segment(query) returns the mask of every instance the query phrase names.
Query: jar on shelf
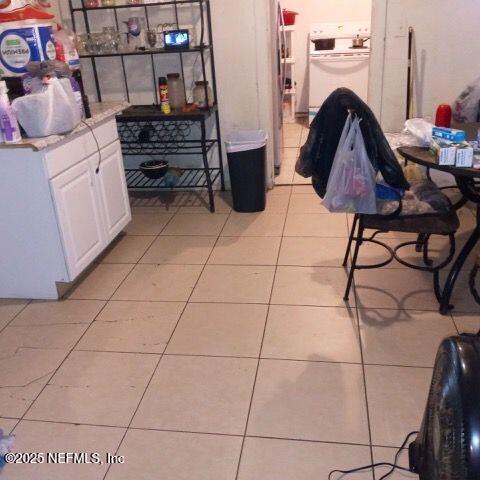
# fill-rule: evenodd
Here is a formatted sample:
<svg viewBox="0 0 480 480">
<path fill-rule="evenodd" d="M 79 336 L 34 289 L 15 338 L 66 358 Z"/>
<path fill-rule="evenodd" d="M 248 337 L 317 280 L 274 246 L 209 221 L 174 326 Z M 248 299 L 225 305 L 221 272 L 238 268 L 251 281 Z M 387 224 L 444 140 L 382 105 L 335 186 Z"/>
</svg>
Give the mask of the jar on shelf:
<svg viewBox="0 0 480 480">
<path fill-rule="evenodd" d="M 212 89 L 209 85 L 208 81 L 196 81 L 195 84 L 196 85 L 193 90 L 193 102 L 198 108 L 203 109 L 209 108 L 213 106 L 214 97 Z"/>
<path fill-rule="evenodd" d="M 184 83 L 179 73 L 171 73 L 167 74 L 169 98 L 171 108 L 176 109 L 181 109 L 186 105 L 185 88 Z"/>
<path fill-rule="evenodd" d="M 114 7 L 116 3 L 115 0 L 101 0 L 102 6 L 105 7 Z"/>
<path fill-rule="evenodd" d="M 98 8 L 100 5 L 99 0 L 84 0 L 83 5 L 84 3 L 84 8 Z"/>
</svg>

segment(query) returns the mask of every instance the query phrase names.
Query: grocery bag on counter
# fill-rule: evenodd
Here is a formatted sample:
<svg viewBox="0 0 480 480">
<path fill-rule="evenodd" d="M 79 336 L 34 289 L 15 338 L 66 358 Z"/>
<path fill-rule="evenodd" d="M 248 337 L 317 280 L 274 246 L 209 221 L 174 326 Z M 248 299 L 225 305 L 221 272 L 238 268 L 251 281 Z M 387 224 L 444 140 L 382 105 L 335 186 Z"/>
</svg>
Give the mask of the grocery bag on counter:
<svg viewBox="0 0 480 480">
<path fill-rule="evenodd" d="M 43 137 L 55 134 L 61 134 L 66 133 L 74 129 L 81 121 L 81 116 L 69 78 L 53 78 L 44 87 L 42 91 L 21 97 L 17 98 L 12 102 L 12 106 L 16 112 L 18 121 L 25 131 L 28 137 Z"/>
<path fill-rule="evenodd" d="M 334 160 L 328 181 L 326 194 L 324 198 L 323 203 L 330 212 L 342 212 L 372 214 L 377 213 L 375 187 L 376 189 L 376 173 L 369 159 L 360 127 L 360 118 L 348 115 Z"/>
</svg>

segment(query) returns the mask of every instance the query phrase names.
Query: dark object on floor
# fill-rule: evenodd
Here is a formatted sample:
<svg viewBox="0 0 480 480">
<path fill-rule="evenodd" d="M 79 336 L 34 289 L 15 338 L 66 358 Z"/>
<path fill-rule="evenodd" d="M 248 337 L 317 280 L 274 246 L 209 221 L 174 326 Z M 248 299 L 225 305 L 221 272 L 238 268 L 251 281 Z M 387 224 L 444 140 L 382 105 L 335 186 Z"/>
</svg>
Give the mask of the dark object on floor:
<svg viewBox="0 0 480 480">
<path fill-rule="evenodd" d="M 448 338 L 442 342 L 437 354 L 429 397 L 420 433 L 417 438 L 409 447 L 410 459 L 410 469 L 419 475 L 420 480 L 478 480 L 480 476 L 480 338 L 476 335 L 464 335 Z"/>
<path fill-rule="evenodd" d="M 327 185 L 336 151 L 349 111 L 353 110 L 357 116 L 362 119 L 360 126 L 369 158 L 376 171 L 380 170 L 386 183 L 395 188 L 406 190 L 410 187 L 396 158 L 385 137 L 379 124 L 370 108 L 351 90 L 345 88 L 341 88 L 334 91 L 325 101 L 312 123 L 306 144 L 302 147 L 299 159 L 296 166 L 297 173 L 306 178 L 312 176 L 312 183 L 318 195 L 323 198 L 326 192 Z"/>
<path fill-rule="evenodd" d="M 338 480 L 344 479 L 348 475 L 364 471 L 371 470 L 374 472 L 376 468 L 381 467 L 389 467 L 389 471 L 377 479 L 380 480 L 385 480 L 393 474 L 397 470 L 406 472 L 410 472 L 411 470 L 402 466 L 398 465 L 401 456 L 406 446 L 409 442 L 411 438 L 419 433 L 417 430 L 408 434 L 399 449 L 397 451 L 393 463 L 387 462 L 379 462 L 372 464 L 347 470 L 343 470 L 337 469 L 333 470 L 329 473 L 328 480 L 332 480 L 332 476 L 335 474 L 341 474 Z"/>
<path fill-rule="evenodd" d="M 140 164 L 139 168 L 146 177 L 150 179 L 158 179 L 163 177 L 167 173 L 169 164 L 168 161 L 162 160 L 150 160 L 152 161 L 147 161 Z"/>
<path fill-rule="evenodd" d="M 380 206 L 382 202 L 378 202 L 380 214 L 371 215 L 355 214 L 343 266 L 347 266 L 353 243 L 355 244 L 344 300 L 348 300 L 354 277 L 355 270 L 380 268 L 386 266 L 395 259 L 401 264 L 414 269 L 433 273 L 434 292 L 440 304 L 442 295 L 439 272 L 451 262 L 455 254 L 455 235 L 460 225 L 458 217 L 454 207 L 449 200 L 433 182 L 428 180 L 414 184 L 408 198 L 399 198 L 395 201 L 386 202 L 388 209 Z M 364 242 L 374 243 L 385 248 L 389 255 L 388 259 L 380 263 L 363 265 L 358 263 L 360 248 Z M 449 238 L 450 248 L 446 258 L 434 264 L 429 255 L 429 241 L 432 235 L 441 235 Z M 397 232 L 418 234 L 417 241 L 409 241 L 401 243 L 394 248 L 375 238 L 380 232 Z M 415 246 L 416 252 L 423 254 L 423 265 L 410 263 L 400 257 L 399 251 L 409 246 Z M 367 229 L 375 231 L 369 237 L 364 234 Z"/>
</svg>

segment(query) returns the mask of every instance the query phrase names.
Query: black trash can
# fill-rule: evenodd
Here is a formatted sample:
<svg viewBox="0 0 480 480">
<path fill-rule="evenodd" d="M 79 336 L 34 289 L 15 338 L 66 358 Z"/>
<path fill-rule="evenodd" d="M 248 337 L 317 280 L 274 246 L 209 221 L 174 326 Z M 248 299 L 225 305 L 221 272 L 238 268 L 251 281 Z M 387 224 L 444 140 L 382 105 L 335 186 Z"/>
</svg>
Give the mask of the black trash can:
<svg viewBox="0 0 480 480">
<path fill-rule="evenodd" d="M 266 148 L 267 136 L 266 132 L 260 130 L 254 131 L 244 131 L 233 132 L 228 138 L 226 144 L 229 170 L 233 201 L 233 207 L 236 212 L 259 212 L 265 210 L 266 204 Z"/>
</svg>

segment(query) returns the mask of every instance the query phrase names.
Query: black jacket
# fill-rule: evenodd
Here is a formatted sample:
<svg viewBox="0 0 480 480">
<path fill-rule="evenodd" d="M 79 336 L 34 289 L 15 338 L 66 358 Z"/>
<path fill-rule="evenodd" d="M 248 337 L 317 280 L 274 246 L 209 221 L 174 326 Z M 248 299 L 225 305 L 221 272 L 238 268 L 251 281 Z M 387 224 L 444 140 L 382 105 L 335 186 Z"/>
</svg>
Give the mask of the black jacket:
<svg viewBox="0 0 480 480">
<path fill-rule="evenodd" d="M 344 88 L 338 88 L 325 101 L 311 125 L 309 135 L 306 143 L 301 149 L 301 153 L 296 165 L 296 171 L 305 178 L 312 177 L 312 183 L 318 195 L 323 198 L 325 194 L 329 176 L 338 145 L 349 111 L 353 110 L 362 120 L 360 124 L 369 158 L 376 171 L 380 170 L 384 179 L 390 186 L 401 189 L 408 190 L 410 187 L 396 158 L 385 137 L 379 124 L 370 108 L 351 90 Z"/>
</svg>

